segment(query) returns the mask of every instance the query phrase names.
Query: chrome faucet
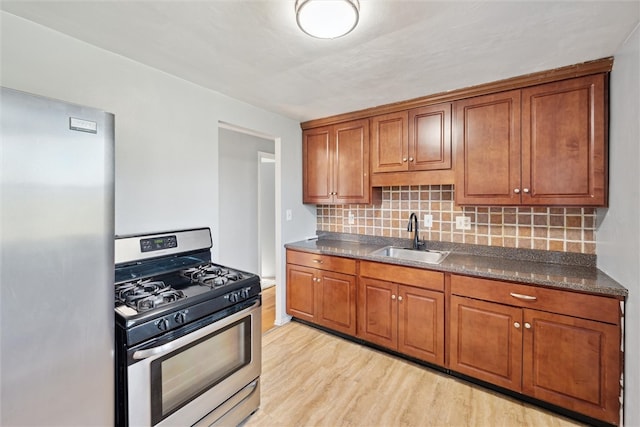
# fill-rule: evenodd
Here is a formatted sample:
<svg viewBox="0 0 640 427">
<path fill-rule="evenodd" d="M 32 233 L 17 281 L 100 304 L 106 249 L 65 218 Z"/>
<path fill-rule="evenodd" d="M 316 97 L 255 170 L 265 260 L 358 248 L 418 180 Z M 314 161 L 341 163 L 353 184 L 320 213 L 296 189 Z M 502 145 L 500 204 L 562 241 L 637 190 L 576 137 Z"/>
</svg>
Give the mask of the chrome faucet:
<svg viewBox="0 0 640 427">
<path fill-rule="evenodd" d="M 419 240 L 418 222 L 418 218 L 415 213 L 411 213 L 407 227 L 407 231 L 411 232 L 412 231 L 414 232 L 413 243 L 413 249 L 419 249 L 419 247 L 423 244 Z"/>
</svg>

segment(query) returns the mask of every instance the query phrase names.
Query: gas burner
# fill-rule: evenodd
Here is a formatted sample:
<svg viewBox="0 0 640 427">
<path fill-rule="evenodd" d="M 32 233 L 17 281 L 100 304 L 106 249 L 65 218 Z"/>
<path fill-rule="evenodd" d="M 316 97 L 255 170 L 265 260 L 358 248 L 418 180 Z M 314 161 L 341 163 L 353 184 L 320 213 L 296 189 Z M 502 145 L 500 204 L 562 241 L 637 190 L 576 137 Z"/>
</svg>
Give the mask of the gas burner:
<svg viewBox="0 0 640 427">
<path fill-rule="evenodd" d="M 115 294 L 116 300 L 126 305 L 139 311 L 146 311 L 187 297 L 181 291 L 175 290 L 161 281 L 154 281 L 147 279 L 115 285 Z"/>
<path fill-rule="evenodd" d="M 150 295 L 144 298 L 137 301 L 136 306 L 139 311 L 143 311 L 148 310 L 167 304 L 174 302 L 184 297 L 183 293 L 180 291 L 169 289 L 154 295 Z"/>
<path fill-rule="evenodd" d="M 184 277 L 189 279 L 194 283 L 196 283 L 214 288 L 220 287 L 232 282 L 239 281 L 245 277 L 239 272 L 213 264 L 209 263 L 183 270 L 179 273 Z"/>
<path fill-rule="evenodd" d="M 212 274 L 214 275 L 221 276 L 226 274 L 230 271 L 219 266 L 214 265 L 210 264 L 212 265 L 205 265 L 201 267 L 202 271 L 208 274 Z"/>
<path fill-rule="evenodd" d="M 230 272 L 224 276 L 226 278 L 231 281 L 236 281 L 241 279 L 242 277 L 240 273 L 236 272 Z"/>
<path fill-rule="evenodd" d="M 205 275 L 200 278 L 199 283 L 214 288 L 218 287 L 223 286 L 229 282 L 229 279 L 225 277 L 221 276 L 213 275 Z"/>
</svg>

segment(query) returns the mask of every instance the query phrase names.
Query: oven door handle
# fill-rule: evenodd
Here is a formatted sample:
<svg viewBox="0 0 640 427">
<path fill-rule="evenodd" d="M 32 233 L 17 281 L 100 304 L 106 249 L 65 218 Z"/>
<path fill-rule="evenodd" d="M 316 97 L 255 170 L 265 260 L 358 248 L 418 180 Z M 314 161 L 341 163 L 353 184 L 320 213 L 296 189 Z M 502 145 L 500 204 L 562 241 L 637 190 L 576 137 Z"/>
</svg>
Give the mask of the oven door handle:
<svg viewBox="0 0 640 427">
<path fill-rule="evenodd" d="M 185 345 L 185 341 L 194 341 L 226 326 L 243 317 L 257 306 L 261 304 L 259 298 L 255 303 L 243 310 L 232 315 L 217 321 L 209 325 L 189 334 L 186 336 L 159 346 L 147 349 L 135 351 L 132 356 L 136 361 L 163 354 L 168 353 Z"/>
</svg>

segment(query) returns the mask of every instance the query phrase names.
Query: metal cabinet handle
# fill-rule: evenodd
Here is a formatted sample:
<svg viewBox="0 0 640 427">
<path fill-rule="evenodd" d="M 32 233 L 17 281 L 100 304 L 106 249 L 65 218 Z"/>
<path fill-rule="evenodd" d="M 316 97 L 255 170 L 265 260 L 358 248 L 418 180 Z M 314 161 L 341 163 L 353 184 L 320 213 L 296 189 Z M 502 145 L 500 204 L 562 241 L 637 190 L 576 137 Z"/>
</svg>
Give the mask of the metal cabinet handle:
<svg viewBox="0 0 640 427">
<path fill-rule="evenodd" d="M 519 188 L 516 188 L 512 191 L 516 194 L 519 194 L 520 193 L 520 189 Z"/>
<path fill-rule="evenodd" d="M 414 158 L 413 157 L 409 157 L 409 161 L 412 162 L 414 161 Z"/>
<path fill-rule="evenodd" d="M 313 262 L 321 264 L 323 263 L 323 260 L 319 259 L 314 259 Z"/>
<path fill-rule="evenodd" d="M 392 294 L 391 299 L 394 300 L 396 299 L 396 295 L 394 294 Z"/>
<path fill-rule="evenodd" d="M 527 188 L 524 188 L 523 191 L 523 192 L 527 194 L 531 191 Z"/>
<path fill-rule="evenodd" d="M 526 329 L 530 329 L 531 328 L 531 324 L 527 322 L 524 324 L 524 325 Z"/>
<path fill-rule="evenodd" d="M 514 326 L 516 329 L 520 328 L 520 323 L 516 322 L 514 322 Z"/>
<path fill-rule="evenodd" d="M 398 296 L 398 301 L 402 301 L 403 300 L 402 296 Z"/>
<path fill-rule="evenodd" d="M 402 160 L 403 162 L 407 162 L 407 158 L 405 156 Z"/>
<path fill-rule="evenodd" d="M 511 292 L 510 295 L 515 298 L 528 301 L 536 301 L 538 297 L 532 296 L 521 294 Z"/>
</svg>

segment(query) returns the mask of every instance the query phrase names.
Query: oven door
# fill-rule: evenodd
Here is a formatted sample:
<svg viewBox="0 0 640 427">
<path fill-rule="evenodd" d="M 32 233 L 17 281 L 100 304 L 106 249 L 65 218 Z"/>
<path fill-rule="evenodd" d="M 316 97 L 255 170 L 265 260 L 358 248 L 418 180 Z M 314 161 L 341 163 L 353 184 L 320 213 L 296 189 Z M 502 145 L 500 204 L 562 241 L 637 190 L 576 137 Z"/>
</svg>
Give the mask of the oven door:
<svg viewBox="0 0 640 427">
<path fill-rule="evenodd" d="M 261 303 L 259 297 L 247 307 L 226 317 L 210 316 L 185 326 L 180 330 L 170 332 L 166 338 L 129 350 L 128 380 L 128 418 L 130 426 L 173 425 L 189 426 L 197 422 L 259 377 L 261 370 Z"/>
</svg>

